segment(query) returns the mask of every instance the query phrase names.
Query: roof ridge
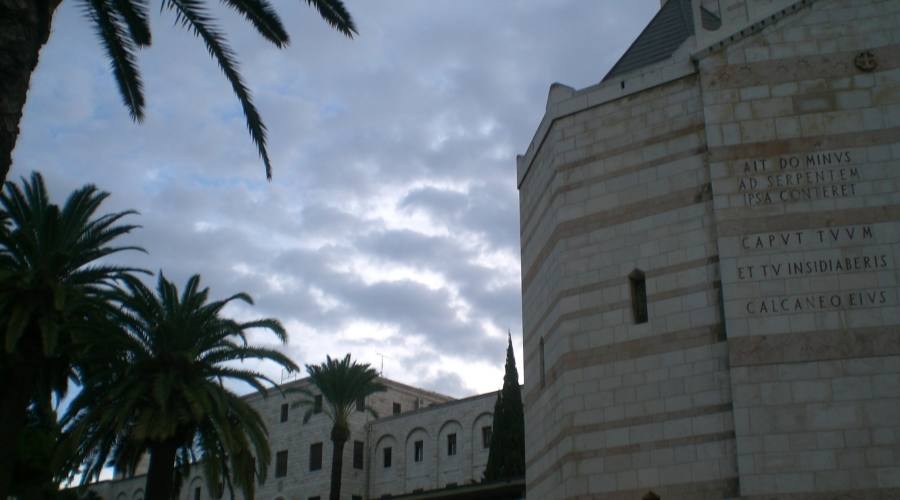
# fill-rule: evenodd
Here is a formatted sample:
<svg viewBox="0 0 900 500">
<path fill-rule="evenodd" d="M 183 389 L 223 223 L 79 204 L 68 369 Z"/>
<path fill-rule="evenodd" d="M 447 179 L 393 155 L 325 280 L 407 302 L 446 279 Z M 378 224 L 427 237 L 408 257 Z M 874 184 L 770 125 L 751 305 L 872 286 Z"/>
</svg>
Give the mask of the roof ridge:
<svg viewBox="0 0 900 500">
<path fill-rule="evenodd" d="M 601 83 L 621 74 L 627 73 L 670 58 L 674 53 L 695 31 L 691 6 L 691 0 L 667 0 L 601 81 Z"/>
</svg>

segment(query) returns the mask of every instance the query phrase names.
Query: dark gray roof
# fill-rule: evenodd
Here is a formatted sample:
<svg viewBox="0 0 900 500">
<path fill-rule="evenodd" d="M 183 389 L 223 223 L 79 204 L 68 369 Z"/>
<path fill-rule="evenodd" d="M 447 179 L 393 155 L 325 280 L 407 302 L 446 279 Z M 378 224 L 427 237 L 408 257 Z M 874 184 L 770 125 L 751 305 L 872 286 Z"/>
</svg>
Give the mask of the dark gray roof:
<svg viewBox="0 0 900 500">
<path fill-rule="evenodd" d="M 694 34 L 693 16 L 691 10 L 691 0 L 668 0 L 660 9 L 647 26 L 602 80 L 605 81 L 625 73 L 668 59 L 687 38 Z"/>
</svg>

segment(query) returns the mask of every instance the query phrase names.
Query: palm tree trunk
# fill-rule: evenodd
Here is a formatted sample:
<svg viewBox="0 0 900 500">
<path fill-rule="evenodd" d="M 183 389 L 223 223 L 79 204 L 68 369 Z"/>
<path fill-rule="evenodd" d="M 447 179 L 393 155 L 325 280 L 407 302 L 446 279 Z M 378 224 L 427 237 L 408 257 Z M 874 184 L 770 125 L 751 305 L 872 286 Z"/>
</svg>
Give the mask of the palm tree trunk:
<svg viewBox="0 0 900 500">
<path fill-rule="evenodd" d="M 331 469 L 330 500 L 340 500 L 341 482 L 342 478 L 343 450 L 345 444 L 349 437 L 349 429 L 336 426 L 334 426 L 331 433 L 331 437 L 333 444 L 332 466 Z"/>
<path fill-rule="evenodd" d="M 52 15 L 61 0 L 0 0 L 0 182 L 5 180 L 11 165 L 11 157 L 19 132 L 19 125 L 25 103 L 31 75 L 37 65 L 39 52 L 49 37 Z"/>
<path fill-rule="evenodd" d="M 178 446 L 177 442 L 170 440 L 150 446 L 150 459 L 145 488 L 145 500 L 172 500 L 174 485 L 174 470 L 176 454 Z"/>
<path fill-rule="evenodd" d="M 2 373 L 11 377 L 2 377 L 6 382 L 0 392 L 0 451 L 0 499 L 6 499 L 9 495 L 13 477 L 13 469 L 16 459 L 17 442 L 20 434 L 25 426 L 29 389 L 22 387 L 10 373 Z"/>
</svg>

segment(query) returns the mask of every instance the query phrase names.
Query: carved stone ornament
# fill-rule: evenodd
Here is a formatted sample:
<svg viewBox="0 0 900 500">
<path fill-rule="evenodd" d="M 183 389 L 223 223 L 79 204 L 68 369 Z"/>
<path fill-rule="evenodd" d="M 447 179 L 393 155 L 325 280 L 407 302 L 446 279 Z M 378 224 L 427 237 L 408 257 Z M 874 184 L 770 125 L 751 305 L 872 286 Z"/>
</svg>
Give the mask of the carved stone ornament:
<svg viewBox="0 0 900 500">
<path fill-rule="evenodd" d="M 854 59 L 854 63 L 857 68 L 865 72 L 870 72 L 875 70 L 878 66 L 877 60 L 872 52 L 867 50 L 859 53 Z"/>
</svg>

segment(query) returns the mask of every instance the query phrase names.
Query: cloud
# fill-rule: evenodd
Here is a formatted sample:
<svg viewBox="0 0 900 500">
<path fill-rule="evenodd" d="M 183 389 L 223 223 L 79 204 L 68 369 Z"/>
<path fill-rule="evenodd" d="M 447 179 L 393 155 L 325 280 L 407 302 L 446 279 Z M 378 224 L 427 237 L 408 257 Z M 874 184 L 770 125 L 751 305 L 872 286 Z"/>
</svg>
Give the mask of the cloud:
<svg viewBox="0 0 900 500">
<path fill-rule="evenodd" d="M 105 210 L 137 209 L 141 214 L 131 220 L 142 225 L 126 242 L 143 246 L 150 254 L 121 254 L 118 261 L 164 272 L 178 283 L 199 272 L 216 298 L 244 289 L 256 299 L 256 306 L 228 309 L 242 317 L 275 316 L 289 327 L 292 342 L 284 350 L 302 364 L 349 352 L 365 362 L 384 362 L 387 374 L 403 382 L 459 396 L 496 389 L 501 382 L 507 329 L 511 329 L 517 354 L 521 357 L 521 311 L 515 154 L 525 150 L 541 118 L 549 84 L 555 80 L 580 88 L 597 82 L 658 8 L 658 0 L 628 3 L 561 0 L 466 3 L 449 0 L 395 0 L 388 8 L 376 2 L 350 2 L 361 36 L 351 41 L 332 31 L 301 1 L 278 6 L 293 40 L 286 50 L 276 50 L 234 13 L 210 3 L 240 60 L 242 72 L 266 123 L 275 179 L 268 184 L 231 89 L 199 40 L 179 27 L 167 13 L 152 12 L 154 44 L 138 54 L 147 96 L 146 120 L 137 126 L 122 105 L 102 49 L 77 4 L 63 2 L 54 17 L 53 34 L 33 77 L 11 178 L 42 170 L 57 200 L 89 181 L 112 193 Z"/>
</svg>

